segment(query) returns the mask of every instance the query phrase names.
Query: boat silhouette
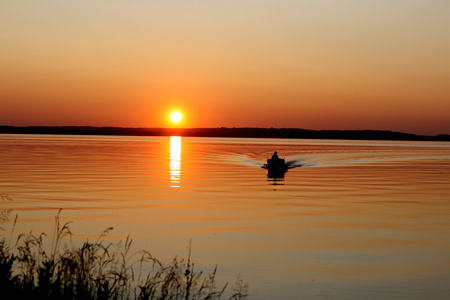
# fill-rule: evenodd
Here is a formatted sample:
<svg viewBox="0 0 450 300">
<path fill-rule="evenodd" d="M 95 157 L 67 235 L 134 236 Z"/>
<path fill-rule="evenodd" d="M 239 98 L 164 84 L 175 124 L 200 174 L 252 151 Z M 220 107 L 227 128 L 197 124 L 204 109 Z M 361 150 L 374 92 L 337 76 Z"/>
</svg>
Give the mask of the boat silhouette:
<svg viewBox="0 0 450 300">
<path fill-rule="evenodd" d="M 277 153 L 276 151 L 272 157 L 272 158 L 267 159 L 267 162 L 265 166 L 268 172 L 267 173 L 267 177 L 270 178 L 283 178 L 288 169 L 288 165 L 286 164 L 285 159 L 278 158 Z"/>
</svg>

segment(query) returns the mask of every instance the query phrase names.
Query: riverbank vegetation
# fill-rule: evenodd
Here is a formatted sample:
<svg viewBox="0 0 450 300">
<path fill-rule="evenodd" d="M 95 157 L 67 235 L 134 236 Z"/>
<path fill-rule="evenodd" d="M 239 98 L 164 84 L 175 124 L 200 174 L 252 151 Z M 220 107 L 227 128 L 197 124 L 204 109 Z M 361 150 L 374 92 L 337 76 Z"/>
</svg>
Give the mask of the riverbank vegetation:
<svg viewBox="0 0 450 300">
<path fill-rule="evenodd" d="M 112 228 L 107 229 L 93 242 L 86 241 L 79 247 L 72 246 L 72 234 L 68 223 L 60 224 L 59 212 L 55 219 L 55 229 L 50 245 L 46 234 L 20 234 L 14 239 L 14 225 L 9 237 L 0 237 L 0 289 L 3 295 L 14 295 L 10 298 L 25 299 L 187 299 L 222 299 L 226 293 L 229 299 L 246 299 L 248 294 L 248 285 L 238 276 L 235 286 L 227 290 L 228 284 L 218 288 L 216 284 L 216 268 L 212 273 L 206 275 L 196 270 L 190 256 L 190 247 L 187 259 L 174 258 L 170 263 L 166 264 L 154 257 L 147 251 L 131 252 L 132 239 L 127 237 L 125 241 L 114 243 L 106 243 L 105 238 Z"/>
</svg>

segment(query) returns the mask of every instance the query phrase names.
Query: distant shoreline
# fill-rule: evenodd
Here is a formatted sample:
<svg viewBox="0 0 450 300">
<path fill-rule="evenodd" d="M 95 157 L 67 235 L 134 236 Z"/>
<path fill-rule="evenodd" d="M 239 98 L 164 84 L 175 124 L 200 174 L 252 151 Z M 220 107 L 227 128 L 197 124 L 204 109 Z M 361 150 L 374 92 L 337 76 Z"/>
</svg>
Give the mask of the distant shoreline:
<svg viewBox="0 0 450 300">
<path fill-rule="evenodd" d="M 229 128 L 225 127 L 213 128 L 135 128 L 113 127 L 70 126 L 29 126 L 25 127 L 9 126 L 0 126 L 0 134 L 41 134 L 64 135 L 110 135 L 133 136 L 171 136 L 202 137 L 230 137 L 253 138 L 278 138 L 301 139 L 335 139 L 358 140 L 387 140 L 410 141 L 450 141 L 450 135 L 444 134 L 433 136 L 429 136 L 398 132 L 375 130 L 313 130 L 290 128 Z"/>
</svg>

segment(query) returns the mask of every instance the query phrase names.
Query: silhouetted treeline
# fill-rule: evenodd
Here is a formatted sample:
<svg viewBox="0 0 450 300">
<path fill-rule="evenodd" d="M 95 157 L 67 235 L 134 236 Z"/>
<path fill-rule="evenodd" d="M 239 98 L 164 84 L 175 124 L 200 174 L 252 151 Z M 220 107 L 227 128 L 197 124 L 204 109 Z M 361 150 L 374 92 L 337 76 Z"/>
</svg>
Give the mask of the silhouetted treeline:
<svg viewBox="0 0 450 300">
<path fill-rule="evenodd" d="M 171 128 L 132 128 L 110 127 L 70 126 L 62 126 L 58 127 L 48 126 L 32 126 L 26 127 L 0 126 L 0 133 L 23 134 L 55 134 L 78 135 L 119 135 L 142 136 L 170 136 L 175 135 L 195 137 L 234 137 L 257 138 L 281 138 L 304 139 L 339 139 L 362 140 L 398 140 L 441 141 L 450 141 L 450 135 L 444 134 L 433 136 L 416 135 L 407 133 L 387 131 L 369 130 L 312 130 L 288 128 L 229 128 L 225 127 L 215 128 L 185 128 L 181 129 Z"/>
</svg>

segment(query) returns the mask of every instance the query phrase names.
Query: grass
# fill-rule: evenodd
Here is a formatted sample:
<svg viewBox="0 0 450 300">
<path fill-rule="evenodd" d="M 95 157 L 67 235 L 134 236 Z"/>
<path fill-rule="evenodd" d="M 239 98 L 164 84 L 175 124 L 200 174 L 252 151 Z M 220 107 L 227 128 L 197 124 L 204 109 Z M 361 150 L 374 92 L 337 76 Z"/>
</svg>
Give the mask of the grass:
<svg viewBox="0 0 450 300">
<path fill-rule="evenodd" d="M 190 245 L 187 259 L 174 258 L 171 263 L 165 264 L 153 256 L 147 251 L 131 252 L 132 239 L 128 236 L 124 242 L 112 243 L 106 243 L 104 239 L 112 228 L 106 229 L 95 242 L 86 241 L 79 247 L 72 246 L 72 233 L 68 223 L 60 225 L 59 212 L 55 218 L 55 229 L 50 247 L 44 243 L 47 239 L 46 234 L 35 235 L 31 233 L 18 235 L 13 244 L 13 234 L 15 225 L 17 221 L 16 217 L 9 239 L 2 237 L 0 241 L 0 289 L 3 295 L 14 295 L 14 298 L 41 299 L 183 299 L 187 300 L 206 299 L 222 299 L 228 284 L 218 289 L 215 280 L 217 265 L 212 274 L 206 275 L 193 269 L 195 264 L 191 262 Z M 248 295 L 248 285 L 238 276 L 235 285 L 232 289 L 230 299 L 246 299 Z M 7 216 L 8 212 L 1 216 L 3 221 Z M 69 246 L 62 242 L 69 240 Z"/>
</svg>

